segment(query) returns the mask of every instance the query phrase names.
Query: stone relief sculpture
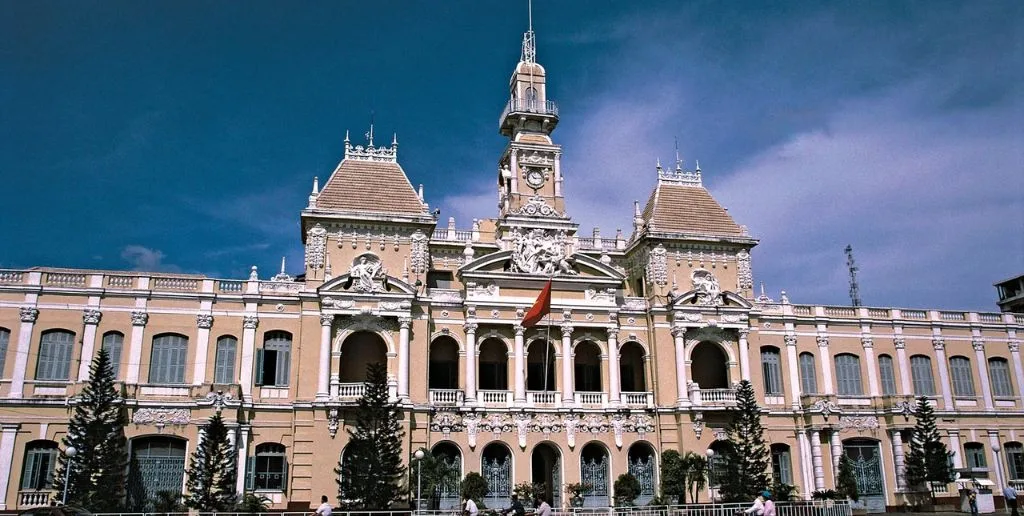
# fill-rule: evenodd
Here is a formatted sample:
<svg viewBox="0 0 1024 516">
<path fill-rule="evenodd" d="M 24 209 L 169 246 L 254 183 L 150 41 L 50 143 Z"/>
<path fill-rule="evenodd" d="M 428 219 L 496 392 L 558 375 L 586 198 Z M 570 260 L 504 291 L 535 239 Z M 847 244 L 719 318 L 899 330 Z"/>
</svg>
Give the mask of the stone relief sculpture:
<svg viewBox="0 0 1024 516">
<path fill-rule="evenodd" d="M 325 264 L 325 256 L 327 236 L 327 232 L 325 228 L 318 223 L 307 231 L 307 236 L 305 252 L 305 260 L 308 267 L 316 269 L 323 268 Z"/>
<path fill-rule="evenodd" d="M 371 254 L 365 254 L 358 257 L 348 271 L 352 284 L 351 288 L 360 292 L 379 292 L 384 290 L 383 286 L 383 282 L 386 272 L 380 259 Z"/>
<path fill-rule="evenodd" d="M 575 275 L 579 273 L 573 269 L 574 261 L 566 252 L 565 232 L 560 232 L 556 235 L 550 235 L 541 229 L 533 229 L 524 234 L 515 229 L 512 233 L 513 246 L 512 251 L 512 271 L 551 276 L 556 274 Z"/>
<path fill-rule="evenodd" d="M 708 306 L 722 305 L 721 289 L 718 280 L 713 273 L 704 269 L 697 269 L 692 274 L 692 283 L 693 287 L 697 292 L 697 304 Z"/>
</svg>

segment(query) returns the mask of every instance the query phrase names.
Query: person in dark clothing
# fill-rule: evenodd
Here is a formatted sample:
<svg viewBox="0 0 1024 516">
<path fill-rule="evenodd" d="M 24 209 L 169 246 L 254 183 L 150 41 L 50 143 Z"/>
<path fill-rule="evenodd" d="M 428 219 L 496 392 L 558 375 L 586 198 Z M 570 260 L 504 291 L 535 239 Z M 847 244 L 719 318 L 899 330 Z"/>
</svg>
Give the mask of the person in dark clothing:
<svg viewBox="0 0 1024 516">
<path fill-rule="evenodd" d="M 511 506 L 503 513 L 507 516 L 525 516 L 525 508 L 522 503 L 518 499 L 518 495 L 513 494 L 511 498 Z"/>
</svg>

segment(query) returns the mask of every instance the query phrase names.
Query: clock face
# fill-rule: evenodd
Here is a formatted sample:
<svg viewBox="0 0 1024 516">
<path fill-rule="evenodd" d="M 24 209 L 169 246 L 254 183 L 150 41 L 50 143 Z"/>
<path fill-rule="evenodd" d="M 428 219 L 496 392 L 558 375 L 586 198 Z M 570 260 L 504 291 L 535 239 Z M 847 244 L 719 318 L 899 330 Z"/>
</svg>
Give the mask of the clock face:
<svg viewBox="0 0 1024 516">
<path fill-rule="evenodd" d="M 532 169 L 527 172 L 526 179 L 527 183 L 532 187 L 537 188 L 544 184 L 544 175 L 542 171 L 536 169 Z"/>
</svg>

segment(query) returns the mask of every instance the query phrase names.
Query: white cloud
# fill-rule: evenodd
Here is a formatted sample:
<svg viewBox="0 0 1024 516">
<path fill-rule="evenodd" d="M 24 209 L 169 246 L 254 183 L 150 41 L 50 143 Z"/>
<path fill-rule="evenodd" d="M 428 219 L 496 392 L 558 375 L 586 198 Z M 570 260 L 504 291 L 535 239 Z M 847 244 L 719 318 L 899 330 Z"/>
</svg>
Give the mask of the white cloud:
<svg viewBox="0 0 1024 516">
<path fill-rule="evenodd" d="M 131 270 L 137 271 L 156 272 L 181 272 L 181 268 L 177 265 L 164 263 L 165 255 L 162 251 L 145 247 L 140 245 L 128 245 L 122 249 L 120 255 L 122 259 L 129 263 Z"/>
</svg>

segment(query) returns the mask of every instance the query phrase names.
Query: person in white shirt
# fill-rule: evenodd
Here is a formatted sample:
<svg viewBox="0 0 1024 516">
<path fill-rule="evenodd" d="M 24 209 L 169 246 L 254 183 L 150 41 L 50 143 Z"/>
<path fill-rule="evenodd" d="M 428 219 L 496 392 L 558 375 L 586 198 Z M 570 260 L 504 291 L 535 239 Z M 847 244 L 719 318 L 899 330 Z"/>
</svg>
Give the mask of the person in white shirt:
<svg viewBox="0 0 1024 516">
<path fill-rule="evenodd" d="M 762 495 L 758 495 L 758 496 L 754 501 L 752 506 L 742 513 L 746 514 L 753 516 L 762 516 L 764 511 L 764 499 Z"/>
<path fill-rule="evenodd" d="M 477 506 L 471 497 L 465 496 L 465 504 L 463 510 L 463 514 L 467 516 L 478 516 L 478 510 Z"/>
<path fill-rule="evenodd" d="M 328 501 L 328 497 L 325 495 L 321 495 L 321 503 L 312 516 L 332 516 L 332 508 Z"/>
<path fill-rule="evenodd" d="M 539 495 L 536 500 L 536 516 L 551 516 L 551 506 L 542 498 Z"/>
</svg>

